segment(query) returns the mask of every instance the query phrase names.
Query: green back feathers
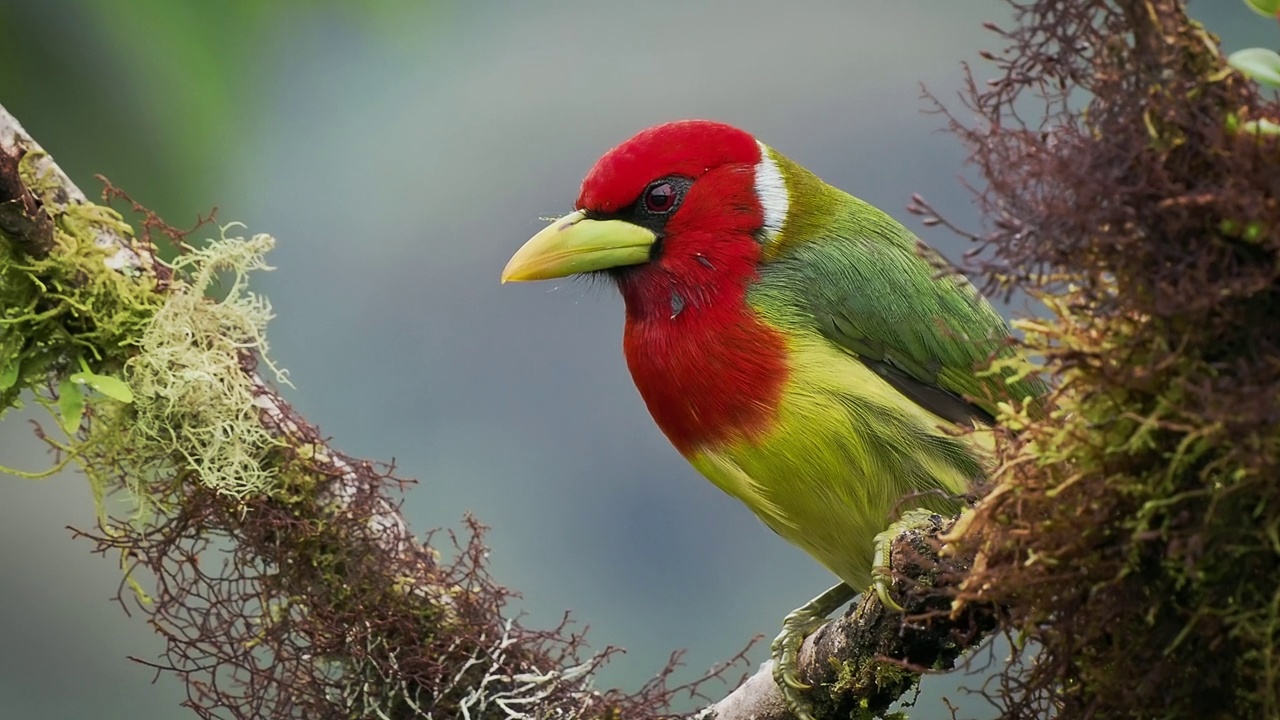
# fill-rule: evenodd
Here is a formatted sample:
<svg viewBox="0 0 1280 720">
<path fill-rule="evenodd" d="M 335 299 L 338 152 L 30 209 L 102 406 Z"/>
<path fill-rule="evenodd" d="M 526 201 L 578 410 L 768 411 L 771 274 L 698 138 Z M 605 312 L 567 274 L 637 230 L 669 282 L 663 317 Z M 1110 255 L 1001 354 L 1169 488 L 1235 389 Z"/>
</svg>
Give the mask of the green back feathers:
<svg viewBox="0 0 1280 720">
<path fill-rule="evenodd" d="M 1014 379 L 1011 372 L 983 373 L 976 371 L 994 356 L 1007 356 L 1008 325 L 983 296 L 941 256 L 883 211 L 828 185 L 798 165 L 775 153 L 775 158 L 788 186 L 791 206 L 781 233 L 766 246 L 760 281 L 752 292 L 753 305 L 772 322 L 793 329 L 815 330 L 848 354 L 859 359 L 911 400 L 942 418 L 958 423 L 990 423 L 996 413 L 996 401 L 1041 396 L 1046 388 L 1036 376 Z"/>
</svg>

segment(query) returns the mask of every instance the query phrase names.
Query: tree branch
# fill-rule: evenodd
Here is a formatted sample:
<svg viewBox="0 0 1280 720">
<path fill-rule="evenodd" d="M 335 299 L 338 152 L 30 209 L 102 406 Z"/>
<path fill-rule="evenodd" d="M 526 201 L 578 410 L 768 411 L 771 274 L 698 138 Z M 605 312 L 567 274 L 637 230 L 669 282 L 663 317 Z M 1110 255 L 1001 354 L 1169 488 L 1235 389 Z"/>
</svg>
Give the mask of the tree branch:
<svg viewBox="0 0 1280 720">
<path fill-rule="evenodd" d="M 85 423 L 69 427 L 72 451 L 101 494 L 126 492 L 145 499 L 154 523 L 103 516 L 101 531 L 89 534 L 101 550 L 134 558 L 120 603 L 139 610 L 169 643 L 164 660 L 152 666 L 179 674 L 188 686 L 188 706 L 204 717 L 342 717 L 451 710 L 477 713 L 498 702 L 514 708 L 534 695 L 545 708 L 583 708 L 603 701 L 587 689 L 589 674 L 571 669 L 599 664 L 603 656 L 580 659 L 581 638 L 562 627 L 543 632 L 522 629 L 502 614 L 508 593 L 486 575 L 478 523 L 470 525 L 471 537 L 452 540 L 458 559 L 446 565 L 434 549 L 415 540 L 389 492 L 402 483 L 386 467 L 347 456 L 328 445 L 317 429 L 295 413 L 271 382 L 256 371 L 266 348 L 250 315 L 270 311 L 250 294 L 218 303 L 203 299 L 204 284 L 219 270 L 253 268 L 271 239 L 222 243 L 219 256 L 188 254 L 169 267 L 158 261 L 149 233 L 156 228 L 180 242 L 181 234 L 144 211 L 142 239 L 112 211 L 93 205 L 9 113 L 0 107 L 0 184 L 9 220 L 0 229 L 22 255 L 48 259 L 28 267 L 9 254 L 0 256 L 0 281 L 7 289 L 31 286 L 30 298 L 3 297 L 0 310 L 11 317 L 32 303 L 43 320 L 69 314 L 48 298 L 65 295 L 81 317 L 58 325 L 6 325 L 0 339 L 0 366 L 19 366 L 29 389 L 46 394 L 51 405 L 73 388 L 64 381 L 77 367 L 69 354 L 87 344 L 92 352 L 76 356 L 102 374 L 119 374 L 133 389 L 130 405 L 100 398 L 87 409 Z M 228 458 L 197 451 L 186 441 L 165 445 L 137 435 L 138 418 L 157 406 L 166 407 L 173 425 L 159 430 L 180 440 L 213 430 L 224 446 L 255 432 L 268 440 L 239 449 L 249 462 L 231 467 L 252 470 L 271 482 L 258 494 L 236 493 L 214 483 L 210 465 L 225 466 Z M 158 378 L 142 374 L 150 352 L 163 373 L 196 375 L 197 382 L 154 387 Z M 208 567 L 206 550 L 221 540 L 233 544 L 233 557 L 221 567 Z M 142 321 L 107 330 L 106 304 L 118 315 L 123 304 Z M 68 341 L 38 357 L 27 350 L 47 338 L 23 336 L 55 334 Z M 177 342 L 151 337 L 165 321 L 176 328 Z M 209 394 L 207 386 L 240 391 Z M 97 328 L 92 339 L 83 333 L 84 324 Z M 75 273 L 58 264 L 75 259 Z M 201 336 L 202 322 L 214 328 Z"/>
</svg>

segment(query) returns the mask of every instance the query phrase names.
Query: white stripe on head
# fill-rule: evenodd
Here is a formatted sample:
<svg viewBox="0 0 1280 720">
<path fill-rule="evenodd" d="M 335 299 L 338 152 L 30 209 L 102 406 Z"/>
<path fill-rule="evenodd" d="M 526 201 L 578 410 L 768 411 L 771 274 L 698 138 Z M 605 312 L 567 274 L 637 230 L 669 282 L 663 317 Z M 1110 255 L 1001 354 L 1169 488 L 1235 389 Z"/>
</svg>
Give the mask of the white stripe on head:
<svg viewBox="0 0 1280 720">
<path fill-rule="evenodd" d="M 759 143 L 761 158 L 755 169 L 755 192 L 763 210 L 763 231 L 767 240 L 772 241 L 781 231 L 786 220 L 789 206 L 789 198 L 785 180 L 771 150 L 762 143 Z"/>
</svg>

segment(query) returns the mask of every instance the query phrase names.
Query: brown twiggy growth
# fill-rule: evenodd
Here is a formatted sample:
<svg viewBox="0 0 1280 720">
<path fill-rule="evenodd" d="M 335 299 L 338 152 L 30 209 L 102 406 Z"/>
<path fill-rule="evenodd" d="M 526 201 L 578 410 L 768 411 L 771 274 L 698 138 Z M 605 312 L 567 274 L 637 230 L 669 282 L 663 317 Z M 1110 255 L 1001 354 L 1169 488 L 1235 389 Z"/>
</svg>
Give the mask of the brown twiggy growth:
<svg viewBox="0 0 1280 720">
<path fill-rule="evenodd" d="M 964 100 L 980 119 L 977 126 L 951 120 L 987 184 L 978 197 L 993 229 L 977 239 L 976 257 L 995 291 L 1028 293 L 1051 309 L 1050 319 L 1024 323 L 1029 351 L 1041 355 L 1057 381 L 1056 408 L 1046 419 L 1012 414 L 1005 428 L 996 488 L 971 519 L 965 541 L 980 553 L 977 569 L 959 588 L 957 602 L 994 602 L 1011 609 L 1006 628 L 1028 640 L 1035 655 L 1007 670 L 993 696 L 1006 718 L 1175 718 L 1280 717 L 1280 275 L 1280 151 L 1275 138 L 1241 131 L 1241 121 L 1280 116 L 1280 108 L 1225 65 L 1216 41 L 1173 0 L 1043 0 L 1015 3 L 1017 28 L 996 31 L 1008 45 L 991 55 L 1001 75 L 983 86 L 971 78 Z"/>
</svg>

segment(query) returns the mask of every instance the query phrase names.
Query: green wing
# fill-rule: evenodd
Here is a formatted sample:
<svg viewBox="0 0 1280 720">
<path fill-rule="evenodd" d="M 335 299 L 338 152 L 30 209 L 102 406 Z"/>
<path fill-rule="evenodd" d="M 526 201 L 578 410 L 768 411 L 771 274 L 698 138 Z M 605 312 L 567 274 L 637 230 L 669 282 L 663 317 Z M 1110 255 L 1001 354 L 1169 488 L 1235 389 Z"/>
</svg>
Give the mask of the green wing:
<svg viewBox="0 0 1280 720">
<path fill-rule="evenodd" d="M 823 237 L 788 237 L 761 283 L 782 290 L 823 336 L 877 372 L 907 397 L 940 417 L 959 423 L 992 423 L 999 399 L 1043 396 L 1046 388 L 1036 375 L 1013 380 L 1009 371 L 1002 375 L 977 372 L 993 355 L 1008 355 L 1009 327 L 986 299 L 940 255 L 883 212 L 846 194 L 839 211 L 824 224 Z M 804 227 L 793 229 L 803 235 Z"/>
</svg>

